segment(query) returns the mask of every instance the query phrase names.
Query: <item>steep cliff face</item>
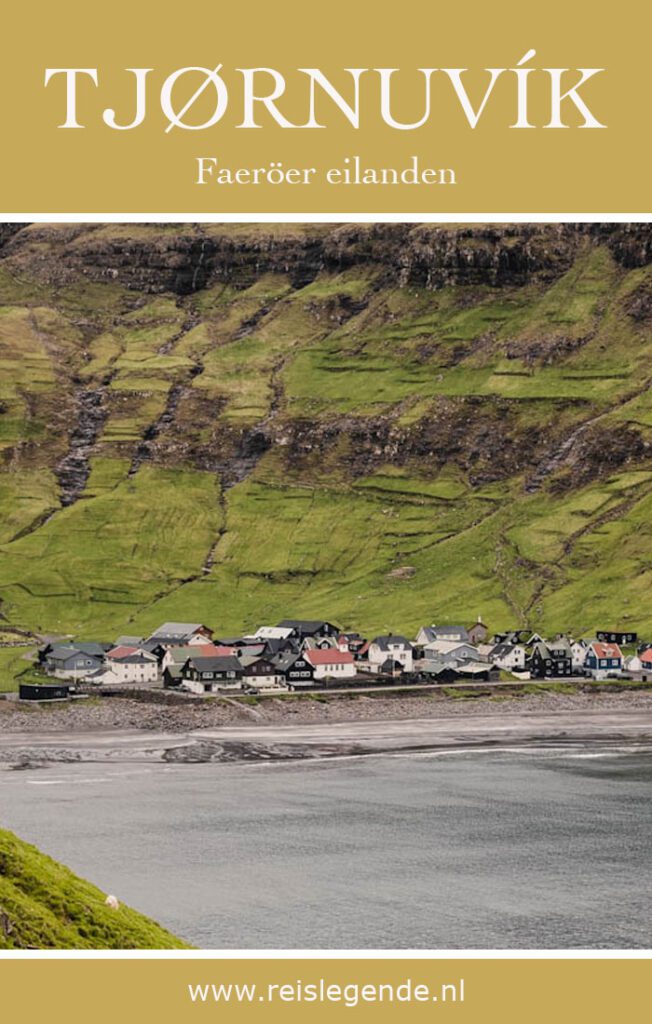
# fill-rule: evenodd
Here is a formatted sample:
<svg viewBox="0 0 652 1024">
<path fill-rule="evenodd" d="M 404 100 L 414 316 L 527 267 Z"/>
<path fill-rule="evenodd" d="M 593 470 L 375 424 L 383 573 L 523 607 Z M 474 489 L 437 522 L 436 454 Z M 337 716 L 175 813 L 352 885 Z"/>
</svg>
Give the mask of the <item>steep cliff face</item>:
<svg viewBox="0 0 652 1024">
<path fill-rule="evenodd" d="M 647 225 L 408 225 L 281 226 L 32 225 L 0 235 L 0 606 L 0 614 L 15 626 L 72 632 L 153 625 L 158 618 L 211 618 L 235 630 L 258 619 L 312 611 L 363 627 L 411 628 L 414 618 L 494 616 L 497 621 L 592 628 L 595 615 L 608 622 L 652 621 L 652 609 L 629 597 L 649 576 L 648 505 L 652 503 L 652 233 Z"/>
<path fill-rule="evenodd" d="M 583 241 L 607 245 L 618 262 L 629 269 L 649 263 L 651 242 L 645 225 L 590 224 L 475 226 L 448 227 L 384 224 L 323 227 L 315 224 L 280 230 L 274 225 L 242 226 L 235 230 L 220 226 L 106 228 L 102 226 L 68 226 L 34 225 L 20 232 L 20 225 L 5 225 L 0 240 L 6 258 L 29 267 L 44 283 L 60 285 L 84 278 L 97 282 L 116 281 L 138 291 L 187 295 L 222 281 L 244 290 L 266 273 L 285 274 L 296 289 L 309 284 L 322 271 L 336 273 L 351 267 L 371 267 L 382 273 L 385 283 L 434 288 L 452 285 L 488 285 L 494 287 L 521 285 L 534 280 L 551 281 L 568 271 Z"/>
</svg>

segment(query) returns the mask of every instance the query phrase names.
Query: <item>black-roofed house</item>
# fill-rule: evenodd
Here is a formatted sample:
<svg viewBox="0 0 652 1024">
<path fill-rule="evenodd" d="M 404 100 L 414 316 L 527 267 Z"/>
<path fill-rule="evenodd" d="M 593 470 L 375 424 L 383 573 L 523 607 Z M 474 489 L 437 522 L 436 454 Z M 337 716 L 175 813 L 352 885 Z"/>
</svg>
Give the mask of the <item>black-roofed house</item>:
<svg viewBox="0 0 652 1024">
<path fill-rule="evenodd" d="M 243 667 L 242 678 L 242 684 L 245 689 L 252 689 L 258 691 L 264 691 L 285 689 L 285 681 L 278 671 L 276 663 L 271 657 L 256 657 L 250 658 L 245 656 L 240 659 Z"/>
<path fill-rule="evenodd" d="M 332 636 L 337 636 L 340 632 L 340 628 L 330 622 L 322 620 L 301 620 L 285 619 L 278 623 L 278 627 L 284 629 L 288 628 L 292 630 L 294 636 L 303 639 L 307 637 Z"/>
<path fill-rule="evenodd" d="M 181 669 L 182 687 L 190 692 L 198 694 L 217 692 L 224 690 L 240 690 L 242 686 L 243 667 L 236 656 L 222 656 L 218 657 L 189 657 Z"/>
<path fill-rule="evenodd" d="M 377 637 L 371 641 L 367 654 L 370 671 L 379 672 L 382 666 L 390 659 L 399 663 L 405 672 L 411 672 L 413 668 L 413 648 L 411 644 L 404 636 L 392 634 Z"/>
<path fill-rule="evenodd" d="M 278 654 L 273 659 L 279 676 L 283 678 L 289 689 L 311 688 L 314 684 L 314 669 L 305 656 L 305 652 L 297 653 L 287 651 Z"/>
<path fill-rule="evenodd" d="M 526 667 L 533 678 L 557 677 L 572 676 L 573 672 L 572 653 L 570 645 L 567 640 L 563 639 L 546 643 L 542 641 L 535 643 L 526 661 Z"/>
</svg>

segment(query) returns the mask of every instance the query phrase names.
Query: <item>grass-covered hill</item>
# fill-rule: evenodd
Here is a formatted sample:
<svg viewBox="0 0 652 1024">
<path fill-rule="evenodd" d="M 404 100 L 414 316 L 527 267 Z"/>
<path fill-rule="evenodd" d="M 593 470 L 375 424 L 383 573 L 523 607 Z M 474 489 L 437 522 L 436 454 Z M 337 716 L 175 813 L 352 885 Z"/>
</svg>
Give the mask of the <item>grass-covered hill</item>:
<svg viewBox="0 0 652 1024">
<path fill-rule="evenodd" d="M 160 949 L 187 948 L 182 942 L 148 918 L 122 905 L 115 910 L 105 905 L 106 895 L 33 847 L 23 842 L 11 833 L 0 829 L 0 949 Z"/>
<path fill-rule="evenodd" d="M 472 621 L 479 614 L 494 628 L 525 624 L 548 630 L 627 626 L 652 633 L 652 275 L 649 226 L 227 226 L 35 226 L 5 229 L 0 264 L 0 626 L 97 638 L 146 631 L 163 620 L 206 621 L 225 633 L 290 616 L 323 617 L 364 630 L 411 630 L 424 621 Z"/>
</svg>

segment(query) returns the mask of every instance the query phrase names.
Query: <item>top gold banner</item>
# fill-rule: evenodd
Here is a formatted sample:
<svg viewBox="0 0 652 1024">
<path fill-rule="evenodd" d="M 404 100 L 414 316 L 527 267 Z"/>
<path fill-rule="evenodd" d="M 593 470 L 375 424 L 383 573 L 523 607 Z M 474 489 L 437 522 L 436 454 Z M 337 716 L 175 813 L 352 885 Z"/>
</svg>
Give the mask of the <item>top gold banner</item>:
<svg viewBox="0 0 652 1024">
<path fill-rule="evenodd" d="M 600 9 L 595 3 L 554 0 L 537 6 L 513 0 L 448 5 L 420 2 L 393 4 L 332 0 L 322 5 L 286 0 L 278 4 L 157 3 L 116 0 L 102 7 L 77 0 L 63 0 L 36 13 L 33 4 L 14 5 L 4 17 L 2 211 L 5 215 L 91 214 L 262 215 L 366 215 L 645 214 L 650 211 L 649 48 L 652 8 L 642 0 L 632 0 Z"/>
</svg>

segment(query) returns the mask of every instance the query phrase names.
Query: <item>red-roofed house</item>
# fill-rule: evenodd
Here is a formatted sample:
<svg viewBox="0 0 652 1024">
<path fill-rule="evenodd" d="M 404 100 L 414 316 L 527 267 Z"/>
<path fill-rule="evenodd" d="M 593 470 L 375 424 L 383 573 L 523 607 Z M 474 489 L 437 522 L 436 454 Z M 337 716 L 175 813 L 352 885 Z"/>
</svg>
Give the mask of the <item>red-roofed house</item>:
<svg viewBox="0 0 652 1024">
<path fill-rule="evenodd" d="M 105 666 L 110 675 L 105 674 L 104 682 L 118 684 L 149 684 L 157 682 L 159 677 L 159 667 L 157 658 L 153 654 L 139 648 L 124 645 L 120 645 L 106 653 Z"/>
<path fill-rule="evenodd" d="M 332 679 L 341 679 L 354 678 L 357 673 L 353 656 L 350 652 L 331 649 L 311 649 L 304 652 L 305 660 L 314 668 L 314 680 L 331 678 Z"/>
<path fill-rule="evenodd" d="M 584 664 L 585 671 L 598 678 L 610 674 L 621 673 L 623 665 L 623 656 L 619 644 L 594 641 L 589 646 Z"/>
</svg>

